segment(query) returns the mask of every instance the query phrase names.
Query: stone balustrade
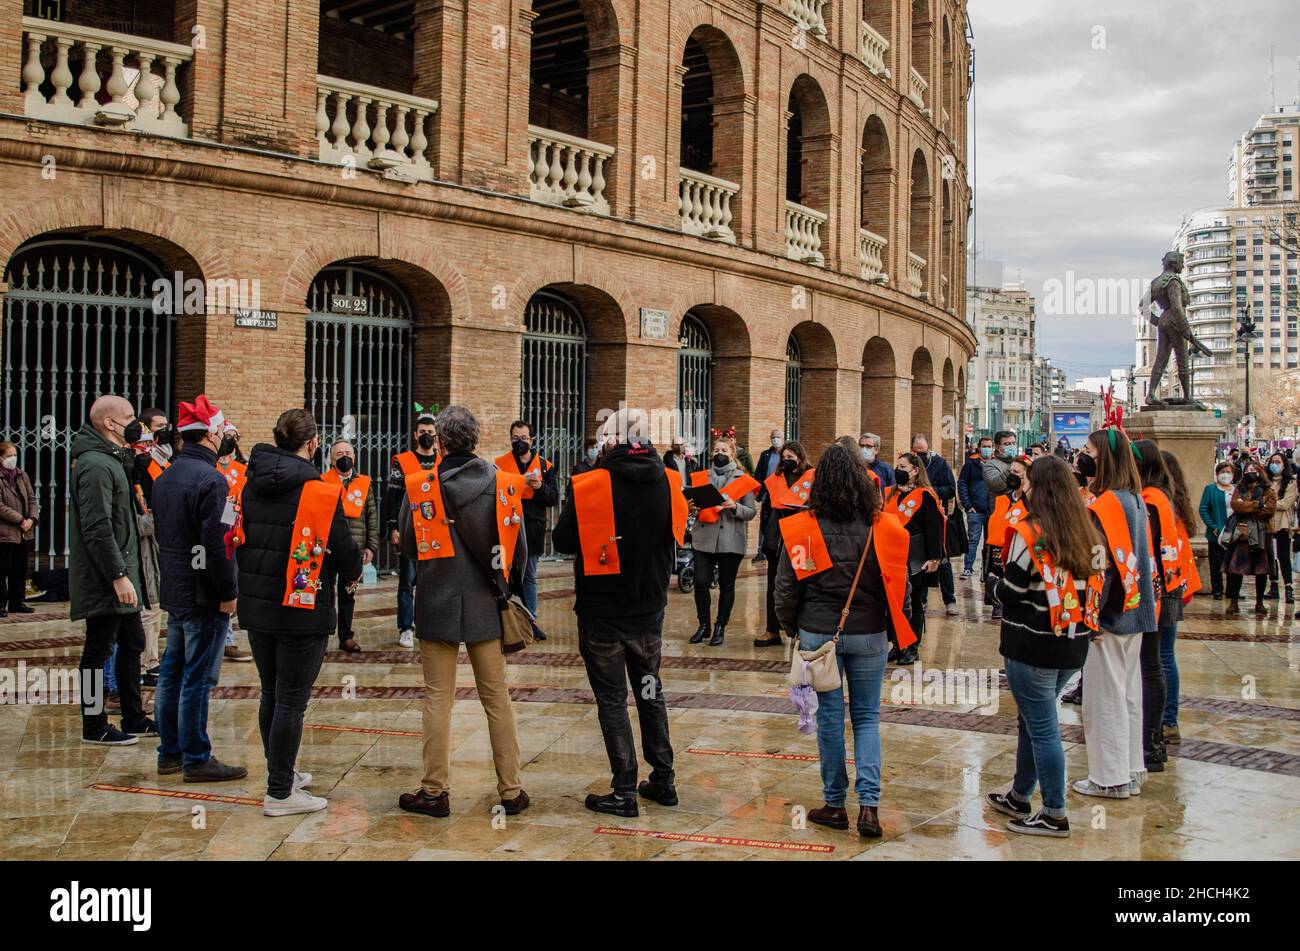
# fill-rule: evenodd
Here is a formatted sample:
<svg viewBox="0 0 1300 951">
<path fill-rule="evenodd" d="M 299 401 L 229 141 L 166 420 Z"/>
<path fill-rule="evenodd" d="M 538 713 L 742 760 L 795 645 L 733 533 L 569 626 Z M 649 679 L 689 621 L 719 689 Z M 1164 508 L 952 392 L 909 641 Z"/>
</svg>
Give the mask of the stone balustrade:
<svg viewBox="0 0 1300 951">
<path fill-rule="evenodd" d="M 321 161 L 355 167 L 363 166 L 393 177 L 429 181 L 435 176 L 427 155 L 429 144 L 425 130 L 427 119 L 439 109 L 436 101 L 327 76 L 317 75 L 316 129 Z"/>
<path fill-rule="evenodd" d="M 889 279 L 885 272 L 884 257 L 887 244 L 886 238 L 865 229 L 859 229 L 859 256 L 861 264 L 861 275 L 864 280 L 886 283 Z"/>
<path fill-rule="evenodd" d="M 926 264 L 925 258 L 912 252 L 908 252 L 907 270 L 909 291 L 915 296 L 924 298 L 927 294 L 924 290 L 924 279 Z"/>
<path fill-rule="evenodd" d="M 604 166 L 614 154 L 613 147 L 555 131 L 530 125 L 528 165 L 531 197 L 535 200 L 602 214 L 609 214 L 609 205 L 604 193 L 605 185 Z"/>
<path fill-rule="evenodd" d="M 824 266 L 824 257 L 821 252 L 822 241 L 821 230 L 829 218 L 826 214 L 791 201 L 786 200 L 785 232 L 787 245 L 787 257 L 792 260 Z"/>
<path fill-rule="evenodd" d="M 679 214 L 682 220 L 682 232 L 728 243 L 735 243 L 735 235 L 729 225 L 732 218 L 731 200 L 739 191 L 738 184 L 683 167 L 680 171 L 679 194 Z"/>
<path fill-rule="evenodd" d="M 892 72 L 886 67 L 885 58 L 890 48 L 890 44 L 888 40 L 866 22 L 862 20 L 861 27 L 861 42 L 860 57 L 871 73 L 886 79 L 892 78 Z"/>
<path fill-rule="evenodd" d="M 821 37 L 825 37 L 827 33 L 824 20 L 823 11 L 827 0 L 786 0 L 786 10 L 800 28 Z"/>
<path fill-rule="evenodd" d="M 180 66 L 193 60 L 193 50 L 187 46 L 34 17 L 23 17 L 25 53 L 21 76 L 25 96 L 24 115 L 43 120 L 114 127 L 128 126 L 136 131 L 177 138 L 188 137 L 188 124 L 175 108 L 183 96 L 177 77 Z"/>
<path fill-rule="evenodd" d="M 928 91 L 928 83 L 915 68 L 910 68 L 909 98 L 924 115 L 929 116 L 933 113 L 926 104 L 925 98 Z"/>
</svg>

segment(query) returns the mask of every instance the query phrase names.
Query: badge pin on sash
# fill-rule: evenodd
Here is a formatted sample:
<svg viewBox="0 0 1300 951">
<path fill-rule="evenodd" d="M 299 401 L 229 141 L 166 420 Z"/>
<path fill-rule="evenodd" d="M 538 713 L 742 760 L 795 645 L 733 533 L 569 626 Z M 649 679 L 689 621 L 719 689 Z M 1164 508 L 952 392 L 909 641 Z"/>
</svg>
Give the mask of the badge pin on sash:
<svg viewBox="0 0 1300 951">
<path fill-rule="evenodd" d="M 621 536 L 610 536 L 609 543 L 601 545 L 601 552 L 598 559 L 599 564 L 604 565 L 608 563 L 607 549 L 609 544 L 613 544 L 622 539 Z"/>
<path fill-rule="evenodd" d="M 811 541 L 811 535 L 805 537 L 805 548 L 804 546 L 805 556 L 802 565 L 802 570 L 807 572 L 815 570 L 815 562 L 811 554 L 812 550 Z"/>
<path fill-rule="evenodd" d="M 510 514 L 503 516 L 502 523 L 504 527 L 508 527 L 512 525 L 518 525 L 521 520 L 516 506 L 507 499 L 507 492 L 512 497 L 515 493 L 515 487 L 510 484 L 505 492 L 498 491 L 498 499 L 504 509 L 507 505 L 510 507 Z"/>
</svg>

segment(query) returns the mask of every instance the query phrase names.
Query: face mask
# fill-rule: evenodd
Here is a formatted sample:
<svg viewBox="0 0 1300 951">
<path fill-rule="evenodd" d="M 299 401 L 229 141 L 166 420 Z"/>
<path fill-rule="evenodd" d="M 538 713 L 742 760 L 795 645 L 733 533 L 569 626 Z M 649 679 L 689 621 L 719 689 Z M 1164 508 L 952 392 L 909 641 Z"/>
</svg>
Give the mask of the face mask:
<svg viewBox="0 0 1300 951">
<path fill-rule="evenodd" d="M 154 453 L 164 461 L 171 459 L 173 453 L 173 446 L 169 443 L 155 445 Z"/>
<path fill-rule="evenodd" d="M 1004 448 L 1004 457 L 1008 459 L 1013 459 L 1017 457 L 1019 453 L 1018 451 L 1018 447 L 1014 445 L 1011 445 Z"/>
<path fill-rule="evenodd" d="M 1278 463 L 1270 463 L 1268 467 L 1270 473 L 1275 476 L 1282 474 L 1283 469 L 1282 465 Z"/>
<path fill-rule="evenodd" d="M 353 457 L 341 456 L 336 460 L 335 465 L 336 469 L 342 474 L 347 474 L 352 470 L 354 462 Z"/>
<path fill-rule="evenodd" d="M 586 459 L 589 464 L 594 464 L 598 456 L 598 450 L 594 447 L 587 450 L 585 454 Z"/>
<path fill-rule="evenodd" d="M 217 457 L 224 457 L 234 453 L 237 444 L 235 439 L 228 435 L 223 437 L 217 451 Z"/>
<path fill-rule="evenodd" d="M 1007 488 L 1013 492 L 1019 490 L 1022 485 L 1022 477 L 1013 473 L 1007 476 L 1006 483 Z"/>
<path fill-rule="evenodd" d="M 17 466 L 17 455 L 4 458 L 2 463 L 5 469 L 14 470 Z"/>
<path fill-rule="evenodd" d="M 895 470 L 895 481 L 898 486 L 902 487 L 908 485 L 910 478 L 910 472 L 897 467 Z"/>
<path fill-rule="evenodd" d="M 1077 458 L 1076 463 L 1080 473 L 1086 478 L 1090 478 L 1095 477 L 1097 469 L 1095 458 L 1085 452 Z"/>
<path fill-rule="evenodd" d="M 773 448 L 778 450 L 781 449 L 784 444 L 784 441 L 782 437 L 772 437 L 771 444 Z"/>
<path fill-rule="evenodd" d="M 1075 472 L 1074 475 L 1080 488 L 1085 488 L 1087 484 L 1087 477 L 1081 472 Z"/>
<path fill-rule="evenodd" d="M 520 457 L 527 455 L 531 448 L 528 442 L 517 438 L 511 440 L 511 445 L 513 454 Z"/>
<path fill-rule="evenodd" d="M 433 448 L 436 437 L 430 433 L 420 433 L 417 438 L 417 443 L 420 448 L 427 451 Z"/>
<path fill-rule="evenodd" d="M 1217 476 L 1217 480 L 1219 484 L 1226 486 L 1231 485 L 1233 477 L 1232 473 L 1228 471 L 1222 471 Z"/>
<path fill-rule="evenodd" d="M 981 458 L 987 460 L 992 458 L 994 453 L 993 447 L 989 446 L 979 447 L 979 454 Z"/>
<path fill-rule="evenodd" d="M 861 452 L 862 458 L 869 464 L 874 463 L 877 457 L 877 452 L 874 448 L 868 447 L 862 447 Z"/>
<path fill-rule="evenodd" d="M 313 464 L 318 470 L 322 467 L 323 461 L 323 452 L 321 446 L 318 441 L 317 445 L 309 454 Z"/>
<path fill-rule="evenodd" d="M 792 475 L 796 473 L 798 469 L 798 464 L 797 460 L 789 459 L 784 459 L 781 464 L 781 468 L 784 474 L 788 475 Z"/>
<path fill-rule="evenodd" d="M 131 444 L 139 441 L 142 435 L 143 427 L 139 420 L 133 420 L 122 429 L 122 435 L 127 444 Z"/>
<path fill-rule="evenodd" d="M 713 456 L 713 467 L 720 469 L 724 468 L 731 462 L 730 457 L 722 453 L 718 453 Z"/>
</svg>

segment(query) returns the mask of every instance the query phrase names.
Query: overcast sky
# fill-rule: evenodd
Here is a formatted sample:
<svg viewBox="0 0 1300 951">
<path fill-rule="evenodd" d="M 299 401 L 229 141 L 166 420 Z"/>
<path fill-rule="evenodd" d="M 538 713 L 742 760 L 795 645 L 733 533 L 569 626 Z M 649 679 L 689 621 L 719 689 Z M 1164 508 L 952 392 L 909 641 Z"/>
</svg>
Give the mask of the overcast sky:
<svg viewBox="0 0 1300 951">
<path fill-rule="evenodd" d="M 1293 0 L 969 0 L 976 70 L 973 103 L 976 225 L 971 237 L 981 257 L 1005 263 L 1007 281 L 1021 276 L 1039 302 L 1038 350 L 1073 377 L 1105 375 L 1134 361 L 1132 313 L 1050 316 L 1044 303 L 1052 281 L 1111 280 L 1150 282 L 1185 213 L 1226 200 L 1228 161 L 1233 143 L 1269 108 L 1269 46 L 1275 44 L 1277 101 L 1291 104 L 1297 96 L 1297 57 L 1300 53 L 1300 2 Z"/>
</svg>

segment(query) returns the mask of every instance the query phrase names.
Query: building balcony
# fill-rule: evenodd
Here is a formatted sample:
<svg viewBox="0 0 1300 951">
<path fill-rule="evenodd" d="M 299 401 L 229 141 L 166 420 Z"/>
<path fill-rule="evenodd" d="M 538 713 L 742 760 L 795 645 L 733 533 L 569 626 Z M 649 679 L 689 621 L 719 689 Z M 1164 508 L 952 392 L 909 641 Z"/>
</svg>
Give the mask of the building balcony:
<svg viewBox="0 0 1300 951">
<path fill-rule="evenodd" d="M 605 215 L 609 214 L 609 205 L 604 192 L 606 183 L 603 168 L 616 151 L 611 146 L 530 125 L 529 130 L 529 173 L 531 197 L 535 200 Z"/>
<path fill-rule="evenodd" d="M 183 95 L 177 76 L 181 65 L 194 60 L 191 47 L 71 24 L 59 23 L 33 17 L 23 17 L 26 56 L 20 73 L 25 93 L 24 114 L 32 119 L 119 128 L 182 139 L 189 135 L 188 122 L 175 110 Z"/>
<path fill-rule="evenodd" d="M 823 266 L 824 258 L 821 252 L 822 241 L 821 232 L 828 219 L 826 214 L 791 201 L 786 200 L 785 231 L 788 259 Z"/>
<path fill-rule="evenodd" d="M 923 115 L 930 116 L 932 111 L 926 106 L 925 98 L 928 91 L 928 83 L 915 68 L 909 68 L 910 72 L 909 92 L 908 97 Z"/>
<path fill-rule="evenodd" d="M 859 229 L 859 257 L 861 264 L 861 276 L 865 280 L 883 284 L 888 283 L 888 277 L 884 265 L 884 258 L 887 245 L 887 239 L 865 229 Z"/>
<path fill-rule="evenodd" d="M 785 0 L 785 9 L 799 27 L 805 31 L 823 38 L 827 35 L 823 12 L 827 0 Z"/>
<path fill-rule="evenodd" d="M 732 200 L 739 191 L 740 185 L 683 167 L 680 171 L 679 192 L 679 213 L 684 233 L 728 243 L 735 243 L 735 234 L 729 226 L 732 219 Z"/>
<path fill-rule="evenodd" d="M 427 153 L 429 145 L 425 130 L 427 120 L 438 110 L 438 102 L 332 77 L 317 75 L 316 127 L 320 161 L 354 168 L 365 167 L 398 180 L 431 181 L 434 177 Z"/>
<path fill-rule="evenodd" d="M 884 79 L 892 79 L 892 72 L 886 67 L 885 58 L 890 48 L 889 41 L 863 20 L 861 24 L 861 40 L 860 57 L 870 72 Z"/>
<path fill-rule="evenodd" d="M 924 289 L 924 282 L 926 263 L 926 259 L 909 251 L 907 264 L 908 290 L 914 295 L 923 299 L 928 295 Z"/>
</svg>

